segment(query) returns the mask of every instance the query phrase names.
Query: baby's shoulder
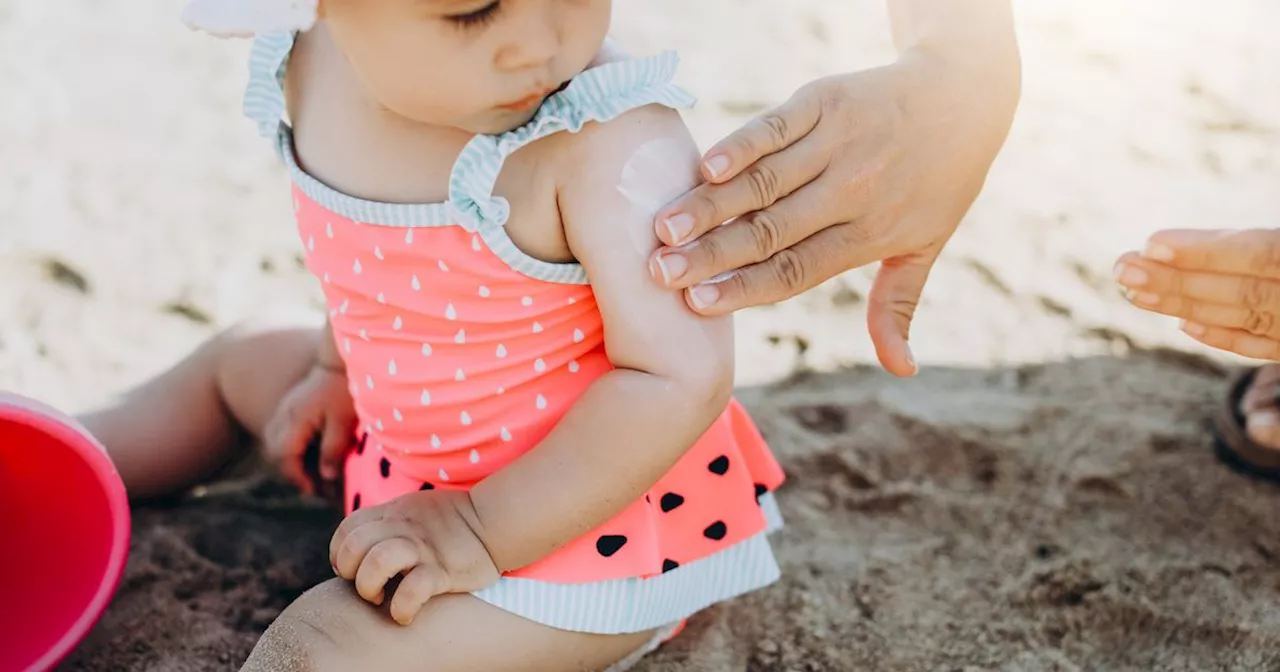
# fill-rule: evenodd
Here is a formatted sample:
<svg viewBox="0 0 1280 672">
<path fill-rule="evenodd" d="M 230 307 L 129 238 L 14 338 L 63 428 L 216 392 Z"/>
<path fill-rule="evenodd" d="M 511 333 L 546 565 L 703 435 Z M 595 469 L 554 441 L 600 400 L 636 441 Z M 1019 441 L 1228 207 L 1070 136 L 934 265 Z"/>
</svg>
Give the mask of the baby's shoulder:
<svg viewBox="0 0 1280 672">
<path fill-rule="evenodd" d="M 652 212 L 684 193 L 697 183 L 698 147 L 678 111 L 659 104 L 647 104 L 624 112 L 607 121 L 587 123 L 577 134 L 566 135 L 558 163 L 557 186 L 562 202 L 576 199 L 611 200 L 621 197 L 630 207 Z"/>
</svg>

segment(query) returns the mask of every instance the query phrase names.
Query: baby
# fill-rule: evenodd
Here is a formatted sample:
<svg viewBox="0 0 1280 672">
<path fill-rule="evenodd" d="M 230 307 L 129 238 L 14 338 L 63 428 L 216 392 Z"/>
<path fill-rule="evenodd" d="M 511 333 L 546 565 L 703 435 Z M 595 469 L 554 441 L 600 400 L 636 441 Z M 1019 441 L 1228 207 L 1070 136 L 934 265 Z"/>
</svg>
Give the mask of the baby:
<svg viewBox="0 0 1280 672">
<path fill-rule="evenodd" d="M 610 0 L 323 0 L 293 3 L 303 28 L 256 33 L 245 108 L 287 165 L 301 245 L 328 302 L 324 331 L 238 328 L 213 340 L 185 362 L 84 422 L 107 444 L 134 496 L 162 493 L 207 476 L 228 458 L 238 433 L 261 439 L 284 473 L 306 490 L 341 479 L 346 517 L 332 538 L 329 559 L 338 578 L 305 593 L 267 631 L 242 669 L 398 672 L 625 669 L 706 607 L 770 584 L 780 575 L 765 534 L 781 525 L 771 494 L 784 474 L 743 409 L 733 399 L 733 334 L 730 319 L 697 317 L 678 293 L 660 290 L 648 278 L 659 244 L 651 223 L 660 206 L 696 185 L 698 152 L 676 109 L 693 103 L 672 81 L 678 61 L 673 53 L 635 59 L 606 48 Z M 315 473 L 308 474 L 305 447 L 314 441 L 320 449 Z"/>
</svg>

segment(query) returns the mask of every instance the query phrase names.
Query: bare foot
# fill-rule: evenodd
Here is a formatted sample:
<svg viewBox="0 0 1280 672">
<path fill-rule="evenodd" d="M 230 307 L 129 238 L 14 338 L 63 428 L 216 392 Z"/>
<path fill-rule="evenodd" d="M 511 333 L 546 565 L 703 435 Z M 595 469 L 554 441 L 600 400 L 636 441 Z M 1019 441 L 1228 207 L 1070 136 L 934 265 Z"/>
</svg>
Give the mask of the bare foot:
<svg viewBox="0 0 1280 672">
<path fill-rule="evenodd" d="M 1241 410 L 1245 417 L 1247 434 L 1252 441 L 1261 446 L 1280 451 L 1280 364 L 1272 364 L 1260 367 L 1249 388 L 1241 399 Z"/>
</svg>

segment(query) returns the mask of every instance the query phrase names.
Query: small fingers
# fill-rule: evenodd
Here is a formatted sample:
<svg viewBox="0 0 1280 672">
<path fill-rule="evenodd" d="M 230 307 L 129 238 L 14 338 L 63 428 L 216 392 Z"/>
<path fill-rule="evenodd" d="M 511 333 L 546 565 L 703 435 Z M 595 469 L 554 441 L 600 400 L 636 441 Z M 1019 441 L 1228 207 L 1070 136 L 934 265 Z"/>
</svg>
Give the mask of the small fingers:
<svg viewBox="0 0 1280 672">
<path fill-rule="evenodd" d="M 324 433 L 320 447 L 320 456 L 319 471 L 321 478 L 327 481 L 335 481 L 339 476 L 344 458 L 351 447 L 354 437 L 353 424 L 330 414 L 326 421 Z"/>
<path fill-rule="evenodd" d="M 308 444 L 317 430 L 308 422 L 297 419 L 293 412 L 287 412 L 274 422 L 276 426 L 274 433 L 276 439 L 267 441 L 267 453 L 283 477 L 297 487 L 305 494 L 314 494 L 314 484 L 307 474 L 303 457 Z"/>
<path fill-rule="evenodd" d="M 385 508 L 379 506 L 359 509 L 341 521 L 330 540 L 329 553 L 330 563 L 336 574 L 347 579 L 353 579 L 358 568 L 358 558 L 353 562 L 348 555 L 354 553 L 357 548 L 365 550 L 379 539 L 378 534 L 383 529 L 380 524 Z M 354 543 L 355 547 L 348 547 Z"/>
<path fill-rule="evenodd" d="M 443 570 L 434 562 L 417 565 L 408 572 L 396 588 L 390 606 L 390 612 L 393 619 L 401 625 L 409 625 L 417 614 L 430 599 L 445 592 L 447 577 Z"/>
<path fill-rule="evenodd" d="M 376 542 L 360 560 L 354 581 L 357 593 L 368 602 L 380 605 L 384 600 L 386 583 L 403 572 L 407 572 L 419 563 L 419 554 L 414 543 L 404 537 L 393 537 Z"/>
<path fill-rule="evenodd" d="M 1235 353 L 1246 357 L 1263 360 L 1280 361 L 1280 342 L 1275 340 L 1251 334 L 1242 330 L 1208 326 L 1193 322 L 1187 322 L 1182 325 L 1182 330 L 1197 341 L 1214 348 Z"/>
</svg>

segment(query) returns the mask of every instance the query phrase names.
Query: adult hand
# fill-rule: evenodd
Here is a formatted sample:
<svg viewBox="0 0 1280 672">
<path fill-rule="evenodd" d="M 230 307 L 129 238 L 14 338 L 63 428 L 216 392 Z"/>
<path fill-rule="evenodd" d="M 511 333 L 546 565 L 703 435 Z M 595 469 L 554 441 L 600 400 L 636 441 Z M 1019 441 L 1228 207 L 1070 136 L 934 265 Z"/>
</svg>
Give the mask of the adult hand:
<svg viewBox="0 0 1280 672">
<path fill-rule="evenodd" d="M 1122 256 L 1115 266 L 1116 279 L 1123 286 L 1130 301 L 1139 308 L 1184 319 L 1182 330 L 1193 338 L 1213 347 L 1257 359 L 1280 360 L 1280 229 L 1252 229 L 1235 231 L 1167 230 L 1152 235 L 1143 253 L 1131 252 Z"/>
<path fill-rule="evenodd" d="M 882 260 L 869 299 L 868 328 L 882 366 L 897 375 L 910 375 L 917 370 L 907 342 L 910 323 L 930 269 L 982 187 L 989 168 L 1007 134 L 1020 91 L 1017 49 L 999 50 L 906 50 L 896 63 L 872 70 L 825 78 L 803 87 L 786 103 L 752 121 L 708 151 L 701 166 L 705 183 L 659 211 L 654 225 L 665 246 L 656 252 L 650 268 L 658 283 L 686 291 L 686 301 L 696 312 L 712 315 L 789 298 L 847 270 Z"/>
</svg>

